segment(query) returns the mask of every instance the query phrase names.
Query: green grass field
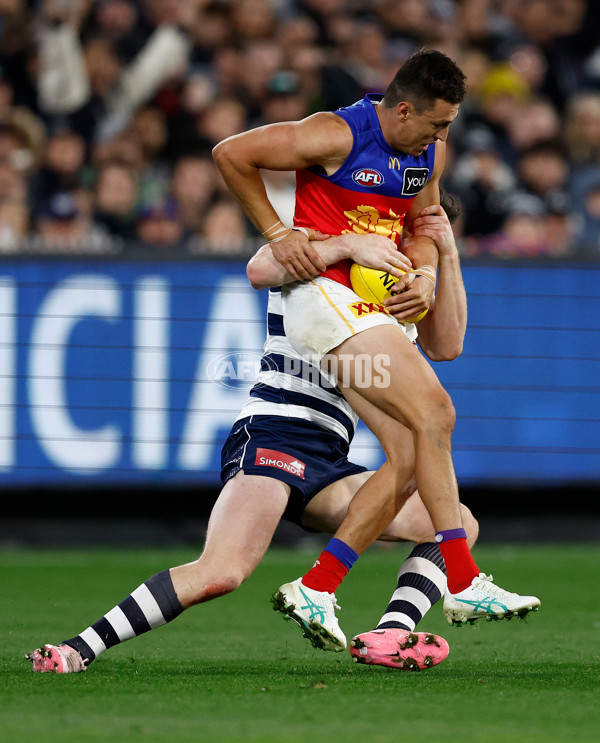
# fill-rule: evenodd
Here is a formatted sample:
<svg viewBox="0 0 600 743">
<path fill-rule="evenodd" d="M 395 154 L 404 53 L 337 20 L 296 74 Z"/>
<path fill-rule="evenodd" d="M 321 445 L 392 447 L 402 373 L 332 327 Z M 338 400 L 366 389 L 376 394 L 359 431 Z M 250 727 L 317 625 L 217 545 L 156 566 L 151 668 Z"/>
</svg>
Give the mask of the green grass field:
<svg viewBox="0 0 600 743">
<path fill-rule="evenodd" d="M 543 606 L 530 620 L 480 624 L 460 629 L 446 625 L 440 606 L 436 606 L 421 627 L 444 635 L 450 643 L 451 654 L 441 666 L 418 674 L 352 664 L 348 655 L 313 651 L 296 626 L 285 622 L 270 608 L 269 595 L 280 583 L 297 577 L 309 567 L 315 551 L 272 550 L 251 579 L 236 594 L 190 610 L 173 623 L 104 653 L 85 674 L 63 676 L 33 674 L 22 654 L 45 642 L 57 642 L 82 631 L 155 571 L 193 558 L 192 552 L 11 550 L 0 552 L 0 573 L 2 589 L 0 675 L 0 739 L 5 743 L 172 741 L 244 741 L 277 742 L 461 740 L 469 743 L 517 740 L 525 743 L 600 742 L 600 695 L 598 640 L 600 636 L 600 545 L 484 546 L 476 548 L 477 561 L 505 587 L 541 596 Z M 375 626 L 394 587 L 395 572 L 407 549 L 373 549 L 359 561 L 339 591 L 341 625 L 349 636 Z"/>
</svg>

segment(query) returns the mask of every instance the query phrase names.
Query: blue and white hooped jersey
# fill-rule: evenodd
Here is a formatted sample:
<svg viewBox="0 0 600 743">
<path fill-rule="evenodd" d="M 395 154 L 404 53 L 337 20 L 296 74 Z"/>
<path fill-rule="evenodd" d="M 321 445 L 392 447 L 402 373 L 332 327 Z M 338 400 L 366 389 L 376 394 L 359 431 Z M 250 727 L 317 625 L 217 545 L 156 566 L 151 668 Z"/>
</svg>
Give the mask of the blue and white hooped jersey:
<svg viewBox="0 0 600 743">
<path fill-rule="evenodd" d="M 270 288 L 268 298 L 267 335 L 261 360 L 261 370 L 247 400 L 235 420 L 239 420 L 254 415 L 265 415 L 306 420 L 338 435 L 349 443 L 353 438 L 358 418 L 338 388 L 332 385 L 320 369 L 304 360 L 293 348 L 286 337 L 284 326 L 281 293 L 281 288 Z"/>
</svg>

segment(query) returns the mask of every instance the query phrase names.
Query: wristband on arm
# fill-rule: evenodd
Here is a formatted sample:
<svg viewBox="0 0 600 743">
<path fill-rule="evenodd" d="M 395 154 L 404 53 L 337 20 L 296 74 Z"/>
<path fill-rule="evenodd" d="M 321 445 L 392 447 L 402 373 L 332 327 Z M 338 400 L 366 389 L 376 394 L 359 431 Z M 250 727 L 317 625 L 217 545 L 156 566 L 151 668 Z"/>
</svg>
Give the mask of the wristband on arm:
<svg viewBox="0 0 600 743">
<path fill-rule="evenodd" d="M 418 268 L 412 269 L 408 272 L 416 276 L 421 276 L 429 280 L 433 285 L 435 290 L 436 282 L 436 270 L 430 265 L 425 265 Z"/>
</svg>

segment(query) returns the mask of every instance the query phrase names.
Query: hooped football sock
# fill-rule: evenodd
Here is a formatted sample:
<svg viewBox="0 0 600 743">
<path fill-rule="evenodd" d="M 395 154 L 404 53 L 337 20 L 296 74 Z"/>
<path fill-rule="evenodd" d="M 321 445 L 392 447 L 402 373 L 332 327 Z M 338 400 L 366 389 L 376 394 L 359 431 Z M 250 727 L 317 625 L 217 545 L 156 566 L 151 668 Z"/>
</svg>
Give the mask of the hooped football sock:
<svg viewBox="0 0 600 743">
<path fill-rule="evenodd" d="M 333 536 L 311 569 L 301 580 L 304 585 L 315 590 L 330 593 L 334 593 L 352 566 L 359 556 L 354 550 L 341 540 Z"/>
<path fill-rule="evenodd" d="M 408 630 L 412 632 L 425 614 L 442 596 L 446 587 L 446 577 L 444 561 L 437 543 L 423 543 L 415 546 L 400 568 L 398 575 L 397 587 L 392 596 L 385 612 L 375 629 L 399 628 Z"/>
<path fill-rule="evenodd" d="M 181 614 L 184 608 L 179 601 L 175 592 L 169 570 L 165 570 L 152 577 L 136 589 L 131 594 L 99 620 L 77 636 L 68 640 L 63 643 L 77 650 L 88 666 L 100 653 L 111 647 L 171 621 Z"/>
<path fill-rule="evenodd" d="M 449 592 L 453 594 L 458 593 L 470 586 L 472 581 L 481 572 L 474 560 L 467 542 L 466 531 L 462 528 L 436 532 L 435 541 L 439 546 L 446 568 Z"/>
</svg>

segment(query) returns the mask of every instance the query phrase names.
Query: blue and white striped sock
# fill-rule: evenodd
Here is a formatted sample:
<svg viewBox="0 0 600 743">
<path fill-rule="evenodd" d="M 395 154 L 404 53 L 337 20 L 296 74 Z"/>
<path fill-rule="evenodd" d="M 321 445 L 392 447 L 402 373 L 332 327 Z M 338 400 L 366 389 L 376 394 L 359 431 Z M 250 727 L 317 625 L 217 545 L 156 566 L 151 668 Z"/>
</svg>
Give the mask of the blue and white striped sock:
<svg viewBox="0 0 600 743">
<path fill-rule="evenodd" d="M 446 576 L 444 562 L 437 544 L 433 543 L 424 543 L 416 546 L 402 565 L 398 575 L 397 587 L 392 596 L 384 614 L 377 625 L 377 629 L 392 628 L 398 628 L 413 631 L 424 615 L 444 594 L 446 586 Z"/>
<path fill-rule="evenodd" d="M 137 588 L 127 597 L 99 620 L 75 637 L 62 643 L 77 649 L 87 666 L 99 655 L 109 648 L 169 622 L 181 614 L 184 608 L 180 603 L 175 592 L 169 570 L 165 570 L 155 575 Z"/>
</svg>

